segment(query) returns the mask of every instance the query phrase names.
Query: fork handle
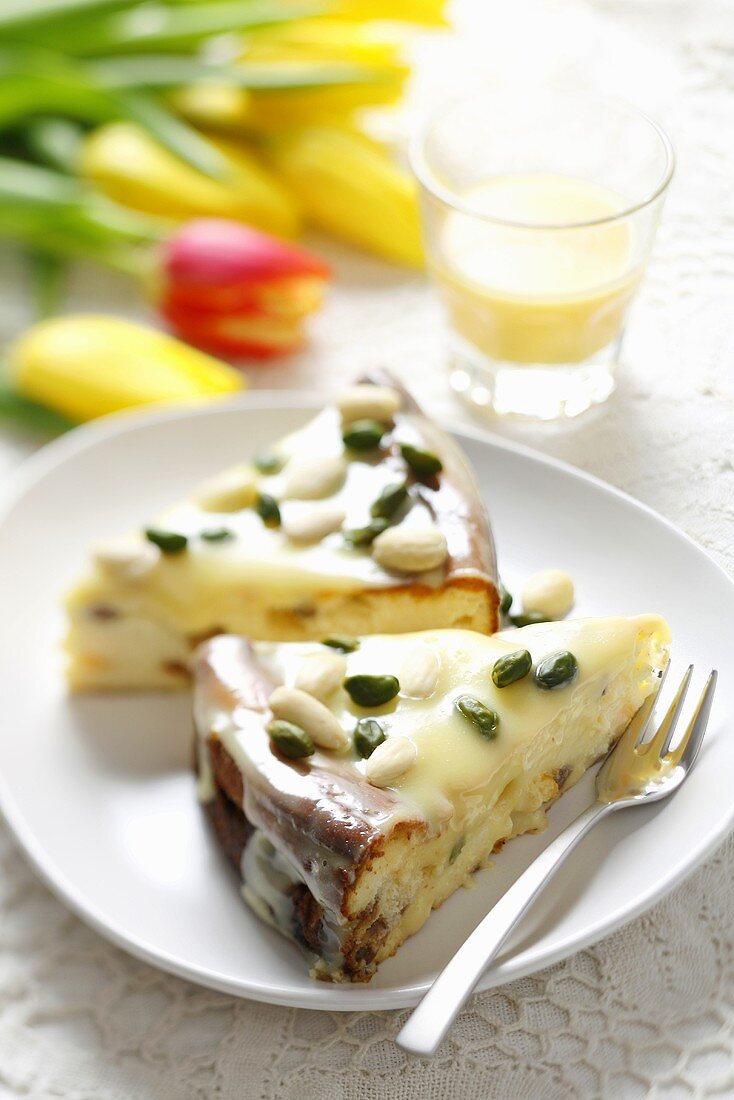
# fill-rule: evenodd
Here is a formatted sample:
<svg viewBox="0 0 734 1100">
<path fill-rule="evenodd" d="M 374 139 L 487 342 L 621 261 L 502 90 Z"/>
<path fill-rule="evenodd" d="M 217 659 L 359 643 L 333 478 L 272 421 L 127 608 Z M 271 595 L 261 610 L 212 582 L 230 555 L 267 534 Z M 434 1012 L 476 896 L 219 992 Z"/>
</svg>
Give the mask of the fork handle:
<svg viewBox="0 0 734 1100">
<path fill-rule="evenodd" d="M 591 827 L 611 808 L 608 804 L 595 802 L 569 825 L 531 864 L 500 899 L 463 944 L 436 979 L 397 1036 L 396 1041 L 403 1049 L 421 1056 L 429 1056 L 433 1054 L 489 964 L 542 888 Z"/>
</svg>

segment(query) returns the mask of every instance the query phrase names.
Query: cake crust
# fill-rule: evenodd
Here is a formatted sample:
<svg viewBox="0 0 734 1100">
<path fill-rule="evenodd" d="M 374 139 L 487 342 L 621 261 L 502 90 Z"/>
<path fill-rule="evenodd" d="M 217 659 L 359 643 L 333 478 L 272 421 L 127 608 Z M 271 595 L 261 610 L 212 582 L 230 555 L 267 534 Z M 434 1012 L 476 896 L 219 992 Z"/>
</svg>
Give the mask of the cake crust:
<svg viewBox="0 0 734 1100">
<path fill-rule="evenodd" d="M 236 874 L 240 877 L 244 851 L 255 830 L 241 809 L 242 795 L 242 778 L 233 758 L 214 736 L 208 744 L 215 793 L 202 804 L 224 855 Z M 373 964 L 383 945 L 387 931 L 386 921 L 379 915 L 377 903 L 373 903 L 360 917 L 342 943 L 338 978 L 353 982 L 368 982 L 374 973 Z M 324 910 L 304 883 L 293 883 L 289 888 L 293 938 L 317 959 L 324 950 Z M 385 843 L 383 837 L 376 837 L 360 859 L 379 858 Z M 349 884 L 344 882 L 344 909 L 349 909 Z M 313 976 L 332 980 L 336 975 L 316 972 Z M 359 864 L 353 869 L 356 876 L 359 872 Z"/>
</svg>

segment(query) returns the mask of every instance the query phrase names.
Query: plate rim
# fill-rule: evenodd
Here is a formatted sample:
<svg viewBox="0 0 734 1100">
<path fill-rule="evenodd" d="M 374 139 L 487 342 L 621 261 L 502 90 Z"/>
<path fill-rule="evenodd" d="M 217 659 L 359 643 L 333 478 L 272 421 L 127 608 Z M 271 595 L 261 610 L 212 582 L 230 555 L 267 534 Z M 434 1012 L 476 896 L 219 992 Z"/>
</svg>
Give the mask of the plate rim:
<svg viewBox="0 0 734 1100">
<path fill-rule="evenodd" d="M 313 982 L 314 988 L 294 994 L 287 989 L 234 979 L 171 955 L 112 923 L 78 892 L 63 870 L 47 858 L 42 846 L 32 834 L 5 778 L 0 774 L 0 817 L 37 876 L 64 905 L 102 937 L 136 958 L 175 976 L 223 993 L 259 1002 L 317 1010 L 342 1011 L 401 1009 L 417 1004 L 429 986 L 385 988 Z M 232 398 L 195 405 L 179 404 L 124 410 L 81 425 L 45 445 L 5 476 L 0 487 L 0 527 L 4 524 L 12 508 L 57 465 L 107 439 L 142 426 L 252 408 L 310 410 L 323 404 L 324 394 L 318 391 L 251 390 Z M 476 993 L 488 990 L 548 968 L 608 936 L 644 912 L 688 878 L 734 829 L 734 802 L 717 828 L 711 830 L 681 865 L 674 866 L 632 904 L 622 904 L 580 934 L 569 935 L 548 950 L 529 947 L 491 968 L 477 984 Z M 734 580 L 704 547 L 653 508 L 597 476 L 518 441 L 507 439 L 483 428 L 450 420 L 445 426 L 451 434 L 521 456 L 543 466 L 554 468 L 642 511 L 705 558 L 729 586 L 734 587 Z"/>
</svg>

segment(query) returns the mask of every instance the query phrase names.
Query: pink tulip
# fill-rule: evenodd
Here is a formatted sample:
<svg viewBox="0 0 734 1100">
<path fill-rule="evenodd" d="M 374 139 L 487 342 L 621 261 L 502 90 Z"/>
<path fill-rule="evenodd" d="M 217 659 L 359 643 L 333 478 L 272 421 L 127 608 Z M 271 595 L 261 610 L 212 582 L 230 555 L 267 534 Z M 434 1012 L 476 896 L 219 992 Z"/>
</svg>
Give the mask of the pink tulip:
<svg viewBox="0 0 734 1100">
<path fill-rule="evenodd" d="M 304 343 L 304 319 L 321 305 L 330 268 L 311 252 L 239 223 L 222 219 L 199 219 L 186 223 L 164 246 L 157 273 L 155 296 L 159 310 L 174 332 L 187 342 L 231 358 L 266 358 L 296 350 Z"/>
</svg>

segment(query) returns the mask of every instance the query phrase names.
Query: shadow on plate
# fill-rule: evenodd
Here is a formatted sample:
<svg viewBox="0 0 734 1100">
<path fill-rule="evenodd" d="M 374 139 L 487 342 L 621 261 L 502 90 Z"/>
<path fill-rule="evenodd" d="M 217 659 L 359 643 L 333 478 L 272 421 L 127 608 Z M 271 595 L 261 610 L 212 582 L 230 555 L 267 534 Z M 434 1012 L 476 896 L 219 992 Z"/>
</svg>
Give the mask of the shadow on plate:
<svg viewBox="0 0 734 1100">
<path fill-rule="evenodd" d="M 190 693 L 138 693 L 127 695 L 105 695 L 71 696 L 64 701 L 69 715 L 69 722 L 83 744 L 105 770 L 141 779 L 158 777 L 162 774 L 191 769 L 193 762 L 193 736 Z"/>
</svg>

